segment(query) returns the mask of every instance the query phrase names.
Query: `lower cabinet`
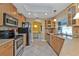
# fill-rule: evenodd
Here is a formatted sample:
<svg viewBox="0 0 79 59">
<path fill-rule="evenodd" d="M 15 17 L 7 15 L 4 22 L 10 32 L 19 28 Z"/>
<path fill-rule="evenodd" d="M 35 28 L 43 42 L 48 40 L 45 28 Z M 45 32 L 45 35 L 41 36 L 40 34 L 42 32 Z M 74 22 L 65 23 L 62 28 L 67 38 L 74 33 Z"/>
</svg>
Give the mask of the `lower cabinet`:
<svg viewBox="0 0 79 59">
<path fill-rule="evenodd" d="M 23 35 L 23 41 L 25 46 L 28 46 L 29 44 L 29 42 L 28 33 L 24 34 Z"/>
<path fill-rule="evenodd" d="M 56 53 L 58 55 L 59 55 L 64 42 L 64 39 L 63 38 L 59 38 L 59 37 L 53 35 L 52 37 L 51 35 L 51 39 L 50 44 L 53 49 Z"/>
<path fill-rule="evenodd" d="M 13 41 L 11 41 L 4 44 L 5 45 L 0 46 L 0 56 L 13 56 Z"/>
</svg>

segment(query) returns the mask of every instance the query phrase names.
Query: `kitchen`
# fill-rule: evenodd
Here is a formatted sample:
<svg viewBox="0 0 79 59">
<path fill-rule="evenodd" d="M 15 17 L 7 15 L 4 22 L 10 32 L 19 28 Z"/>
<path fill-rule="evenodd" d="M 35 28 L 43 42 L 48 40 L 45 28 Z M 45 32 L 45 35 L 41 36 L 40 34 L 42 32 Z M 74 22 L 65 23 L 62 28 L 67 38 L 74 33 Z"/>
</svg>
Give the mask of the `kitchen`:
<svg viewBox="0 0 79 59">
<path fill-rule="evenodd" d="M 60 56 L 64 55 L 64 56 L 68 55 L 72 56 L 70 55 L 79 55 L 78 46 L 79 45 L 78 42 L 79 34 L 78 36 L 79 30 L 79 19 L 75 19 L 75 14 L 79 12 L 78 4 L 79 6 L 79 4 L 75 3 L 70 3 L 72 4 L 68 3 L 60 12 L 57 12 L 59 11 L 54 9 L 53 12 L 55 15 L 50 18 L 46 18 L 48 16 L 46 12 L 45 14 L 45 18 L 43 18 L 45 20 L 40 20 L 38 19 L 42 19 L 38 17 L 34 18 L 27 18 L 30 17 L 31 13 L 27 13 L 30 15 L 27 17 L 19 11 L 18 10 L 17 6 L 16 6 L 17 4 L 7 3 L 0 3 L 0 56 L 23 56 L 21 55 L 25 52 L 25 48 L 29 47 L 29 45 L 30 47 L 32 43 L 31 41 L 35 42 L 33 41 L 37 40 L 38 42 L 41 41 L 45 41 L 49 46 L 50 48 L 51 46 L 52 51 L 50 52 L 54 51 L 55 54 L 56 52 L 56 56 Z M 37 47 L 43 46 L 44 45 L 36 44 L 40 46 Z M 27 4 L 26 2 L 27 5 L 31 6 L 31 4 Z M 39 5 L 40 4 L 37 4 L 37 8 Z M 18 4 L 18 5 L 22 5 L 20 4 Z M 50 6 L 49 3 L 48 5 Z M 49 48 L 45 48 L 48 49 L 49 49 Z M 58 5 L 60 5 L 59 3 Z M 63 5 L 65 5 L 64 3 Z M 53 6 L 55 6 L 54 4 Z M 75 50 L 76 48 L 76 52 Z M 72 52 L 73 50 L 73 54 Z M 44 51 L 43 53 L 45 53 Z M 58 6 L 57 7 L 58 9 Z"/>
<path fill-rule="evenodd" d="M 0 55 L 3 56 L 17 56 L 22 55 L 23 51 L 24 51 L 24 47 L 29 45 L 29 44 L 28 37 L 29 39 L 28 34 L 28 27 L 25 27 L 26 23 L 25 22 L 26 17 L 22 14 L 18 12 L 16 8 L 13 4 L 9 3 L 4 3 L 0 4 Z"/>
<path fill-rule="evenodd" d="M 78 48 L 79 43 L 78 45 L 79 34 L 78 36 L 79 30 L 79 26 L 78 28 L 79 22 L 79 18 L 77 17 L 76 16 L 76 15 L 79 11 L 79 6 L 78 8 L 79 5 L 74 3 L 71 4 L 58 14 L 55 16 L 46 21 L 46 35 L 47 41 L 52 48 L 53 48 L 57 55 L 62 56 L 78 56 L 79 54 L 78 49 L 77 51 Z M 54 20 L 51 20 L 52 19 Z"/>
</svg>

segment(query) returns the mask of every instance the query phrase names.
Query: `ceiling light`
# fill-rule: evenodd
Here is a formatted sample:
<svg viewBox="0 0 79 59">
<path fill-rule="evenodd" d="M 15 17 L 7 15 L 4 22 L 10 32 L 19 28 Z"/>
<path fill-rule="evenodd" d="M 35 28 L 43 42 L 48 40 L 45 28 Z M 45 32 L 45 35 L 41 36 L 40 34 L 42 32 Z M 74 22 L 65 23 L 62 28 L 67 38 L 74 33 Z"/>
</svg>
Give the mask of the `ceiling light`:
<svg viewBox="0 0 79 59">
<path fill-rule="evenodd" d="M 73 18 L 74 19 L 79 19 L 79 12 L 77 13 L 76 14 Z"/>
<path fill-rule="evenodd" d="M 56 19 L 53 20 L 56 21 Z"/>
<path fill-rule="evenodd" d="M 47 15 L 47 13 L 44 14 Z"/>
<path fill-rule="evenodd" d="M 37 25 L 34 25 L 35 28 L 37 28 Z"/>
<path fill-rule="evenodd" d="M 29 15 L 31 15 L 30 11 L 28 14 Z"/>
</svg>

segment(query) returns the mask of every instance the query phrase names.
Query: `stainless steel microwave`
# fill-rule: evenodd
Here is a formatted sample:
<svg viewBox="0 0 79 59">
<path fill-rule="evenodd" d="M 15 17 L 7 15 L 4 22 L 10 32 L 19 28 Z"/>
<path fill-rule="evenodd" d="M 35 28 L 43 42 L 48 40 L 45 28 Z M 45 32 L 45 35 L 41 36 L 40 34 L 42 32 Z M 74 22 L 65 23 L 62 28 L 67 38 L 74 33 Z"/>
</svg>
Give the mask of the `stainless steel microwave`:
<svg viewBox="0 0 79 59">
<path fill-rule="evenodd" d="M 5 26 L 12 26 L 17 27 L 18 25 L 18 20 L 10 15 L 6 13 L 3 13 L 3 21 Z"/>
</svg>

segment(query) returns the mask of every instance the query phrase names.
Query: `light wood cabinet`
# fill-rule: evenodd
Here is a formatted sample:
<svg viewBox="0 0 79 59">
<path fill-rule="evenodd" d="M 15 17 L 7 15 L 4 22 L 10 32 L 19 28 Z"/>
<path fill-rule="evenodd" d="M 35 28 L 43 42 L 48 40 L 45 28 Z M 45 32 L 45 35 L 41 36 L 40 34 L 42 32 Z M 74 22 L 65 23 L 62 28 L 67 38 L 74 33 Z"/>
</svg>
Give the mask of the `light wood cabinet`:
<svg viewBox="0 0 79 59">
<path fill-rule="evenodd" d="M 75 5 L 71 5 L 68 9 L 68 26 L 72 26 L 74 24 L 74 20 L 73 17 L 75 16 L 76 12 L 76 5 L 74 4 Z"/>
<path fill-rule="evenodd" d="M 13 41 L 11 41 L 4 44 L 5 45 L 0 46 L 0 56 L 13 56 Z"/>
<path fill-rule="evenodd" d="M 50 40 L 50 44 L 53 49 L 56 53 L 58 55 L 59 55 L 64 42 L 64 39 L 62 38 L 60 38 L 56 36 L 52 35 Z"/>
<path fill-rule="evenodd" d="M 17 13 L 16 15 L 17 10 L 15 6 L 13 4 L 9 3 L 1 3 L 0 6 L 0 26 L 3 26 L 3 13 L 5 13 L 9 14 L 14 17 L 17 17 Z"/>
<path fill-rule="evenodd" d="M 0 26 L 3 26 L 3 13 L 6 13 L 17 19 L 18 19 L 18 26 L 21 27 L 22 27 L 22 22 L 25 22 L 26 19 L 25 16 L 17 12 L 17 9 L 13 4 L 9 3 L 0 3 Z"/>
<path fill-rule="evenodd" d="M 49 20 L 45 20 L 45 32 L 48 33 L 54 33 L 52 34 L 56 33 L 56 23 L 52 18 Z"/>
<path fill-rule="evenodd" d="M 45 20 L 45 27 L 48 28 L 55 28 L 56 23 L 54 23 L 56 22 L 52 20 L 54 19 L 49 19 L 51 20 Z"/>
<path fill-rule="evenodd" d="M 18 14 L 17 18 L 18 16 L 18 26 L 21 27 L 24 25 L 22 23 L 26 21 L 26 17 L 23 15 L 19 13 Z"/>
<path fill-rule="evenodd" d="M 23 40 L 24 46 L 27 46 L 28 44 L 28 40 L 27 33 L 25 34 L 23 34 Z"/>
<path fill-rule="evenodd" d="M 73 37 L 75 38 L 79 38 L 79 26 L 74 26 L 72 32 L 73 30 Z"/>
<path fill-rule="evenodd" d="M 71 26 L 79 26 L 79 20 L 77 19 L 73 19 L 77 12 L 79 12 L 78 6 L 77 3 L 75 3 L 71 4 L 67 9 L 68 17 L 68 25 Z"/>
</svg>

